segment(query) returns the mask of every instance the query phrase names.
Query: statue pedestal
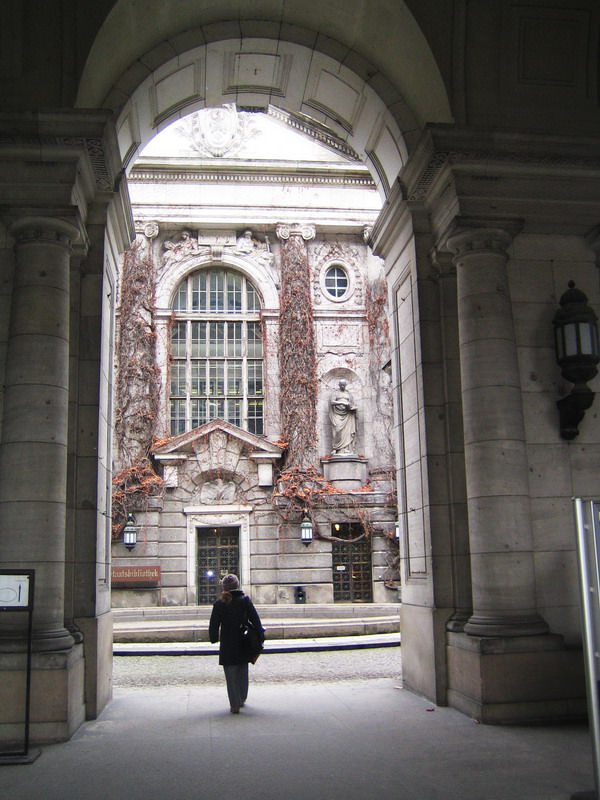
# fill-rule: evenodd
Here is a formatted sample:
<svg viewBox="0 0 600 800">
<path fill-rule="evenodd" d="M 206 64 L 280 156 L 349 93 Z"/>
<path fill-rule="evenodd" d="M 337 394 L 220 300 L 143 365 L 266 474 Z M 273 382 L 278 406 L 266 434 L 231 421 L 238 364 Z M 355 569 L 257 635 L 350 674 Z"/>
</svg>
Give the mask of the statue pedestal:
<svg viewBox="0 0 600 800">
<path fill-rule="evenodd" d="M 335 454 L 325 459 L 321 459 L 322 469 L 325 479 L 341 490 L 351 491 L 360 489 L 366 482 L 367 478 L 367 459 L 358 456 L 353 454 Z"/>
</svg>

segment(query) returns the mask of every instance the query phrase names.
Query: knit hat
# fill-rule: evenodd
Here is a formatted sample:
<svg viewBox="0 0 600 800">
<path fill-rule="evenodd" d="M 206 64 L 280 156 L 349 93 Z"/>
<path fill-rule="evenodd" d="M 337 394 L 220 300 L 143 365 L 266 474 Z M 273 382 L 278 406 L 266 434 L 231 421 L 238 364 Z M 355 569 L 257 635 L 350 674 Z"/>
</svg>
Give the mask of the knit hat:
<svg viewBox="0 0 600 800">
<path fill-rule="evenodd" d="M 223 590 L 228 591 L 239 589 L 239 580 L 237 576 L 233 574 L 227 574 L 222 580 Z"/>
</svg>

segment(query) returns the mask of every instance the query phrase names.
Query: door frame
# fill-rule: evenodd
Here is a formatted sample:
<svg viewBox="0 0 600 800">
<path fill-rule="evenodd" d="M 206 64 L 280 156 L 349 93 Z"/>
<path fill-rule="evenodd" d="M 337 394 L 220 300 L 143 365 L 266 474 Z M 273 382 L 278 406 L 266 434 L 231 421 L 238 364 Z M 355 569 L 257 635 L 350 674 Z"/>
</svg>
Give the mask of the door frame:
<svg viewBox="0 0 600 800">
<path fill-rule="evenodd" d="M 243 588 L 249 592 L 251 588 L 250 551 L 250 514 L 252 510 L 251 506 L 218 505 L 214 506 L 191 506 L 183 509 L 187 519 L 187 583 L 187 605 L 197 605 L 197 576 L 198 562 L 197 528 L 226 527 L 238 527 L 240 532 L 239 547 L 240 581 Z"/>
</svg>

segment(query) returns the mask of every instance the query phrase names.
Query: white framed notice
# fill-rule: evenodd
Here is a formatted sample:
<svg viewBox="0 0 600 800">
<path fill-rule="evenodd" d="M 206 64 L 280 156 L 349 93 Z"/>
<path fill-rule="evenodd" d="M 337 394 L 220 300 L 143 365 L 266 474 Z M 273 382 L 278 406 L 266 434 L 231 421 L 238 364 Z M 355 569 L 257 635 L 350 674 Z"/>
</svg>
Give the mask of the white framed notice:
<svg viewBox="0 0 600 800">
<path fill-rule="evenodd" d="M 6 573 L 0 572 L 0 609 L 12 609 L 16 610 L 21 609 L 26 610 L 30 608 L 31 596 L 30 588 L 31 580 L 31 574 L 26 572 L 19 573 L 15 572 Z"/>
</svg>

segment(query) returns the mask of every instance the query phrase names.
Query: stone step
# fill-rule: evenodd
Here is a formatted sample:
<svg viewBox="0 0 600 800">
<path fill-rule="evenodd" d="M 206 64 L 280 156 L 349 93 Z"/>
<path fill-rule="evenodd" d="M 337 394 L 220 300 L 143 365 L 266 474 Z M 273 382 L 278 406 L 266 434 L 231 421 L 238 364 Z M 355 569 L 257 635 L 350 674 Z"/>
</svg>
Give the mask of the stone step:
<svg viewBox="0 0 600 800">
<path fill-rule="evenodd" d="M 292 619 L 297 618 L 360 618 L 400 615 L 400 603 L 336 603 L 334 604 L 297 604 L 255 605 L 261 617 L 273 619 L 280 618 Z M 134 620 L 152 620 L 209 619 L 212 605 L 204 605 L 198 606 L 190 605 L 188 606 L 157 606 L 129 608 L 113 608 L 113 615 L 115 622 Z"/>
<path fill-rule="evenodd" d="M 270 638 L 265 641 L 264 655 L 283 653 L 308 652 L 316 652 L 326 650 L 350 650 L 387 647 L 399 647 L 401 643 L 401 637 L 399 632 L 376 634 L 371 635 L 275 639 Z M 152 655 L 156 656 L 173 655 L 216 655 L 219 651 L 219 643 L 213 644 L 206 642 L 154 642 L 150 643 L 134 642 L 113 644 L 113 654 L 117 656 L 129 656 Z"/>
<path fill-rule="evenodd" d="M 256 606 L 269 638 L 276 640 L 345 636 L 355 636 L 398 633 L 400 628 L 399 605 L 392 605 L 394 613 L 362 616 L 348 613 L 344 616 L 332 613 L 339 610 L 341 606 L 327 606 L 331 615 L 326 617 L 323 606 L 305 606 L 306 611 L 319 611 L 319 615 L 298 612 L 292 616 L 284 616 L 284 609 L 296 611 L 296 606 Z M 155 613 L 163 609 L 153 608 L 151 614 L 134 615 L 115 610 L 113 639 L 115 643 L 208 642 L 208 626 L 210 607 L 193 607 L 196 611 L 195 615 L 189 613 L 189 607 L 182 607 L 178 613 L 172 608 L 165 614 Z"/>
</svg>

